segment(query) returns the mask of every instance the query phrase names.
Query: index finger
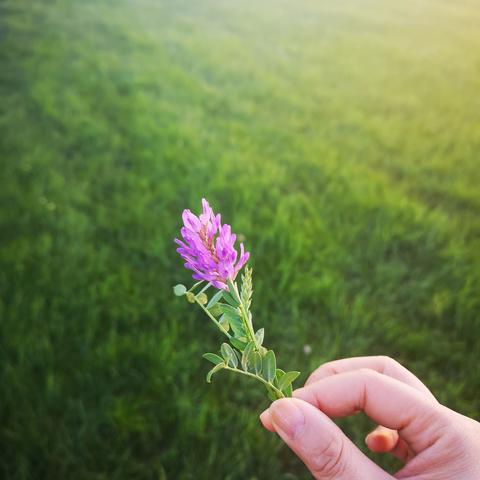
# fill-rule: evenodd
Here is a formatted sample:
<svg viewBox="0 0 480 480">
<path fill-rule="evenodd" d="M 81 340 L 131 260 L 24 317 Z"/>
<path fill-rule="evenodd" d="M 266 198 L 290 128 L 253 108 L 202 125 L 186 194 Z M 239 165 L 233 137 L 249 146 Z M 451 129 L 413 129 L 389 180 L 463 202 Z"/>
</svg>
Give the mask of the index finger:
<svg viewBox="0 0 480 480">
<path fill-rule="evenodd" d="M 343 373 L 325 378 L 295 391 L 294 396 L 312 404 L 331 417 L 339 417 L 349 415 L 359 410 L 363 411 L 373 420 L 389 428 L 398 430 L 401 437 L 405 439 L 415 452 L 419 452 L 431 445 L 439 426 L 443 421 L 442 407 L 414 388 L 388 376 L 369 369 L 361 369 L 355 371 Z"/>
<path fill-rule="evenodd" d="M 420 391 L 436 402 L 437 400 L 427 387 L 412 373 L 398 362 L 387 356 L 368 356 L 347 358 L 328 362 L 322 365 L 313 372 L 306 381 L 305 386 L 324 378 L 334 375 L 364 368 L 368 368 L 396 379 Z"/>
</svg>

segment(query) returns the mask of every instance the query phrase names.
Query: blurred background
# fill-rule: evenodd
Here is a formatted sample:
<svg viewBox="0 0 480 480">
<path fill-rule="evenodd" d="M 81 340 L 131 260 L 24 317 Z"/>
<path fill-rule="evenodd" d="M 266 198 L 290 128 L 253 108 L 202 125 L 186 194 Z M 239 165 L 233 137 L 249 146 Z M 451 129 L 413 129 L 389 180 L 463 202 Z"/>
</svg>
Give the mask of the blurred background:
<svg viewBox="0 0 480 480">
<path fill-rule="evenodd" d="M 480 278 L 480 9 L 477 1 L 311 0 L 171 0 L 4 0 L 0 1 L 0 477 L 11 479 L 161 479 L 290 480 L 311 478 L 278 438 L 259 427 L 258 414 L 269 404 L 257 383 L 220 373 L 210 386 L 204 382 L 209 366 L 200 354 L 217 349 L 221 338 L 202 313 L 171 293 L 173 284 L 191 282 L 173 245 L 184 207 L 198 212 L 203 195 L 242 236 L 253 257 L 255 326 L 266 328 L 266 344 L 274 348 L 282 368 L 303 371 L 298 386 L 320 362 L 353 355 L 382 354 L 393 356 L 424 380 L 441 401 L 469 416 L 479 416 Z M 339 423 L 360 446 L 371 424 L 360 416 Z M 398 465 L 379 457 L 373 457 L 390 470 Z"/>
</svg>

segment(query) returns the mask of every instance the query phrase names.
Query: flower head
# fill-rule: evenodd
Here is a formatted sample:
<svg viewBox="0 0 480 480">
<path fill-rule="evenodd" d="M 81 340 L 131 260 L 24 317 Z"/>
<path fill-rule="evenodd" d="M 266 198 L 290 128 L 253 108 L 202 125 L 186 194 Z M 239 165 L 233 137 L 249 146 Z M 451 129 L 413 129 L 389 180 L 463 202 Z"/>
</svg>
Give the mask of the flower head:
<svg viewBox="0 0 480 480">
<path fill-rule="evenodd" d="M 230 225 L 221 223 L 221 218 L 220 214 L 215 215 L 206 200 L 202 199 L 202 212 L 198 217 L 187 209 L 183 211 L 182 217 L 184 225 L 181 229 L 183 240 L 175 239 L 178 246 L 177 251 L 186 262 L 185 267 L 193 271 L 193 279 L 209 281 L 215 287 L 221 289 L 227 289 L 227 279 L 234 280 L 240 270 L 245 264 L 249 257 L 249 253 L 244 251 L 243 243 L 240 243 L 240 256 L 237 263 L 238 253 L 234 246 L 236 241 L 236 235 L 232 233 Z"/>
</svg>

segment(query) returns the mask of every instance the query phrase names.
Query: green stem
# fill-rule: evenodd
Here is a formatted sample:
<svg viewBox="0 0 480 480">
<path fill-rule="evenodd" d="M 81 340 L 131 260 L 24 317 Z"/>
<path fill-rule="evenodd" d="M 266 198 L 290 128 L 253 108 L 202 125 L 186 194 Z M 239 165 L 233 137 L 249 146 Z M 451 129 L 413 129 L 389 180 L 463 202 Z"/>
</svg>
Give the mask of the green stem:
<svg viewBox="0 0 480 480">
<path fill-rule="evenodd" d="M 227 364 L 223 367 L 228 370 L 248 376 L 256 379 L 264 384 L 269 388 L 273 390 L 278 399 L 279 398 L 285 398 L 285 396 L 282 391 L 277 388 L 271 383 L 267 381 L 261 377 L 252 373 L 235 368 L 229 367 Z"/>
<path fill-rule="evenodd" d="M 211 285 L 211 283 L 209 282 L 195 295 L 199 295 L 207 290 Z"/>
<path fill-rule="evenodd" d="M 192 291 L 204 282 L 203 280 L 201 281 L 200 281 L 194 284 L 188 291 L 189 292 L 194 292 Z"/>
<path fill-rule="evenodd" d="M 203 304 L 199 301 L 197 297 L 195 295 L 194 299 L 196 303 L 200 306 L 211 320 L 212 320 L 222 333 L 224 333 L 230 340 L 231 336 L 225 329 L 209 311 L 209 310 L 205 308 Z"/>
</svg>

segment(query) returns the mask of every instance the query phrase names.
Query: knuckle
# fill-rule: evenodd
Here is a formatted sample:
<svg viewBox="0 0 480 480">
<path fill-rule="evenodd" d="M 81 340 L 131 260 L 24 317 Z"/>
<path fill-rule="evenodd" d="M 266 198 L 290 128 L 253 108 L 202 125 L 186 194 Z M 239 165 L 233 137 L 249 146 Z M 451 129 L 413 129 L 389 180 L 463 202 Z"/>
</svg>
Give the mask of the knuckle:
<svg viewBox="0 0 480 480">
<path fill-rule="evenodd" d="M 336 373 L 336 371 L 334 367 L 335 363 L 335 361 L 330 361 L 323 364 L 317 368 L 316 372 L 321 373 L 325 373 L 332 374 Z"/>
<path fill-rule="evenodd" d="M 377 358 L 385 367 L 392 366 L 392 367 L 395 366 L 401 365 L 396 360 L 389 356 L 385 355 L 381 355 L 377 356 Z"/>
<path fill-rule="evenodd" d="M 342 438 L 332 438 L 328 443 L 312 451 L 309 463 L 309 468 L 314 476 L 319 479 L 332 479 L 340 477 L 344 473 L 345 467 L 345 454 L 344 456 L 345 443 Z"/>
<path fill-rule="evenodd" d="M 380 374 L 374 370 L 369 368 L 362 368 L 359 370 L 359 374 L 367 379 L 375 378 L 376 377 L 382 374 Z"/>
</svg>

